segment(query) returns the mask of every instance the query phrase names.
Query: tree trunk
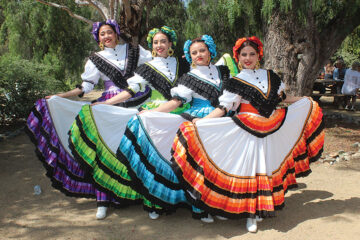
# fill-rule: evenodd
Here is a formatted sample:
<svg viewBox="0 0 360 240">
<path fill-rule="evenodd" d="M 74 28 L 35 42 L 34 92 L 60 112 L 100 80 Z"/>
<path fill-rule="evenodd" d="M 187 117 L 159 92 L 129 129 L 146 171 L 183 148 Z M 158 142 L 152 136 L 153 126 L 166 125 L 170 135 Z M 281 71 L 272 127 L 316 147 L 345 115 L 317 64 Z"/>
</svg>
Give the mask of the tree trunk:
<svg viewBox="0 0 360 240">
<path fill-rule="evenodd" d="M 282 76 L 283 80 L 286 84 L 288 93 L 296 96 L 311 95 L 314 82 L 316 79 L 321 69 L 340 46 L 342 42 L 358 25 L 357 20 L 352 19 L 352 21 L 343 16 L 336 16 L 321 33 L 317 29 L 311 9 L 310 8 L 307 16 L 306 23 L 300 22 L 296 14 L 292 10 L 286 14 L 274 11 L 269 23 L 264 29 L 265 43 L 264 49 L 265 61 L 265 67 L 273 70 Z"/>
<path fill-rule="evenodd" d="M 142 14 L 145 4 L 145 0 L 125 0 L 127 1 L 123 1 L 123 11 L 121 12 L 120 21 L 121 28 L 123 32 L 126 36 L 127 40 L 133 42 L 131 43 L 138 44 L 139 42 L 139 35 L 141 26 Z"/>
<path fill-rule="evenodd" d="M 265 44 L 264 49 L 265 59 L 265 64 L 266 68 L 272 69 L 276 72 L 281 75 L 287 87 L 287 92 L 295 96 L 310 95 L 312 91 L 313 84 L 322 66 L 324 66 L 326 60 L 329 59 L 333 52 L 321 52 L 321 47 L 318 36 L 319 34 L 315 28 L 307 27 L 298 23 L 296 15 L 291 12 L 287 14 L 276 12 L 272 16 L 271 21 L 268 25 L 265 31 Z"/>
</svg>

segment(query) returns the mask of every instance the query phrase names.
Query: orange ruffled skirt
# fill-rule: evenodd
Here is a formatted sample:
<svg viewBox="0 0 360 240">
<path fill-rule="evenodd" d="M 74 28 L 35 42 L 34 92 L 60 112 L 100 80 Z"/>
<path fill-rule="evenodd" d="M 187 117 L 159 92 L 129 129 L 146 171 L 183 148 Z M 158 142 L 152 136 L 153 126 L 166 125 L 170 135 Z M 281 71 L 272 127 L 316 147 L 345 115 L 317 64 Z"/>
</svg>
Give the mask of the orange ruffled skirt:
<svg viewBox="0 0 360 240">
<path fill-rule="evenodd" d="M 285 108 L 275 110 L 269 119 L 258 115 L 251 106 L 245 106 L 239 114 L 231 118 L 206 119 L 198 121 L 195 125 L 190 122 L 186 122 L 181 125 L 172 147 L 172 161 L 173 167 L 180 181 L 185 189 L 188 200 L 196 206 L 203 209 L 211 214 L 232 218 L 261 216 L 259 217 L 270 217 L 275 215 L 275 210 L 280 209 L 284 206 L 285 194 L 288 189 L 297 186 L 296 177 L 304 177 L 310 173 L 310 163 L 320 158 L 323 149 L 324 137 L 322 111 L 317 103 L 307 97 Z"/>
</svg>

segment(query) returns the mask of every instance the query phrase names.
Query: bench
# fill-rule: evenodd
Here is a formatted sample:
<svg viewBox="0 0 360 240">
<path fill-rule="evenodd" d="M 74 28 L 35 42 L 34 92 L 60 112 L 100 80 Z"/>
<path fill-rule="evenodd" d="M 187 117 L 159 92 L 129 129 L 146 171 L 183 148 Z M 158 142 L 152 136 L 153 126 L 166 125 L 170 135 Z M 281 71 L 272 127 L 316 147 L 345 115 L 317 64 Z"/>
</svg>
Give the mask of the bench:
<svg viewBox="0 0 360 240">
<path fill-rule="evenodd" d="M 312 96 L 317 96 L 322 97 L 320 96 L 335 97 L 343 97 L 347 96 L 343 94 L 330 93 L 326 93 L 322 94 L 318 93 L 314 93 L 310 96 L 314 97 Z"/>
<path fill-rule="evenodd" d="M 340 107 L 342 105 L 343 105 L 344 98 L 346 95 L 337 92 L 342 89 L 341 88 L 344 82 L 331 79 L 316 79 L 314 83 L 314 87 L 315 93 L 314 91 L 311 95 L 314 99 L 318 99 L 323 96 L 326 97 L 333 97 L 333 105 Z M 323 87 L 324 93 L 317 93 L 317 90 L 321 90 L 319 88 L 315 90 L 315 85 L 317 84 Z"/>
<path fill-rule="evenodd" d="M 343 94 L 331 93 L 322 93 L 324 94 L 318 93 L 314 93 L 310 96 L 314 98 L 314 100 L 322 102 L 321 101 L 321 99 L 315 100 L 318 98 L 323 97 L 321 96 L 328 97 L 333 97 L 333 101 L 332 105 L 340 109 L 344 107 L 345 102 L 345 98 L 343 97 L 347 96 Z"/>
</svg>

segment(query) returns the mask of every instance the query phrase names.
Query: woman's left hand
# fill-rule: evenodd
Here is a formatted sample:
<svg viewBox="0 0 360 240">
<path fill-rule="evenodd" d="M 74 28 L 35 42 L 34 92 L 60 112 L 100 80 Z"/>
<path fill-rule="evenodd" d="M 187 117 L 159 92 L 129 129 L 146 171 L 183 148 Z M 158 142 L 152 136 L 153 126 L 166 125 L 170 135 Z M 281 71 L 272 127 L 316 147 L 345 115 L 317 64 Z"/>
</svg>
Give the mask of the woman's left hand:
<svg viewBox="0 0 360 240">
<path fill-rule="evenodd" d="M 154 110 L 145 109 L 141 111 L 138 113 L 138 115 L 143 114 L 148 112 L 152 112 Z"/>
<path fill-rule="evenodd" d="M 193 125 L 194 124 L 199 120 L 202 118 L 194 118 L 192 121 Z"/>
<path fill-rule="evenodd" d="M 305 96 L 300 97 L 290 96 L 288 95 L 284 101 L 282 102 L 286 103 L 290 103 L 291 104 L 296 102 L 304 98 L 308 98 Z"/>
</svg>

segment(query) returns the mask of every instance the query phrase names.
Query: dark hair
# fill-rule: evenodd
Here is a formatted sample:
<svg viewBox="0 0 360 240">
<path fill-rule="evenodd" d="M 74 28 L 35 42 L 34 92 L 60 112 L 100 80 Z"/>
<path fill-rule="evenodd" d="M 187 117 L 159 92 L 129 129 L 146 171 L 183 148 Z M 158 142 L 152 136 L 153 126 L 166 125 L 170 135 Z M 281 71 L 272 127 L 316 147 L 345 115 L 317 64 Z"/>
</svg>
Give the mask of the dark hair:
<svg viewBox="0 0 360 240">
<path fill-rule="evenodd" d="M 240 53 L 243 48 L 247 46 L 249 46 L 255 49 L 255 50 L 258 54 L 260 51 L 259 52 L 259 47 L 255 42 L 248 40 L 246 40 L 240 47 L 238 50 L 238 53 Z"/>
<path fill-rule="evenodd" d="M 166 36 L 168 41 L 171 42 L 172 42 L 169 35 L 166 33 L 162 31 L 160 31 L 154 34 L 154 38 L 156 34 L 157 35 L 159 33 L 160 33 Z M 153 42 L 153 37 L 152 40 Z"/>
<path fill-rule="evenodd" d="M 197 43 L 197 42 L 204 43 L 204 44 L 209 51 L 209 49 L 207 45 L 203 39 L 202 41 L 202 37 L 198 37 L 196 38 L 192 40 L 191 39 L 191 44 L 189 48 L 190 48 L 192 44 Z"/>
</svg>

